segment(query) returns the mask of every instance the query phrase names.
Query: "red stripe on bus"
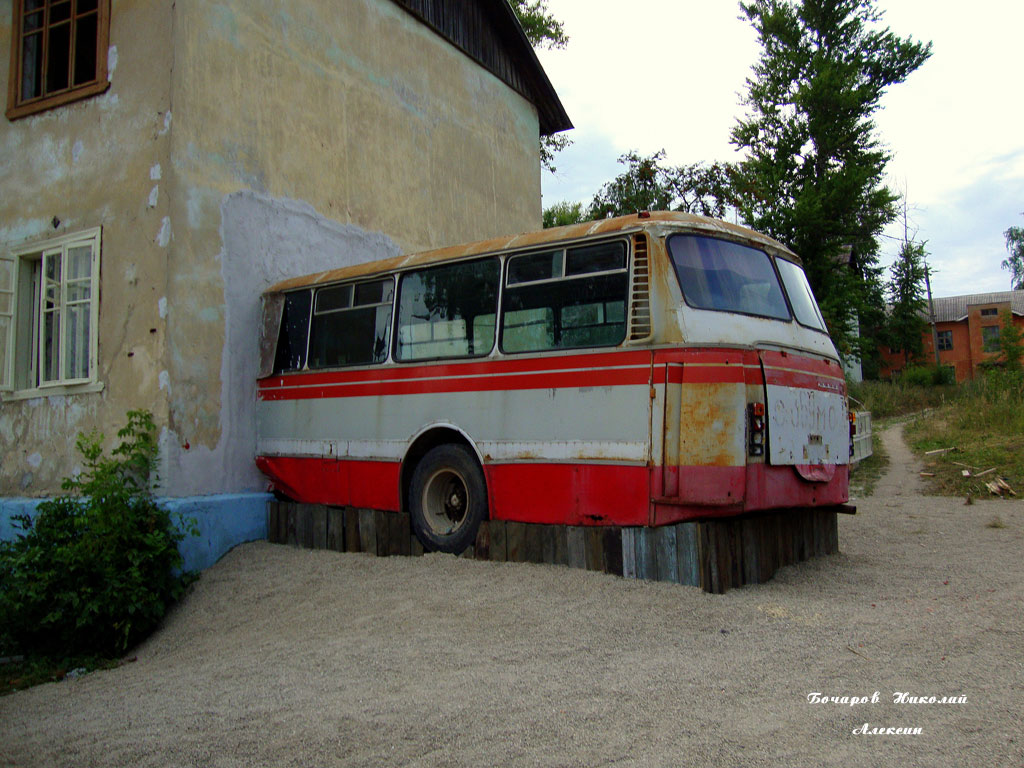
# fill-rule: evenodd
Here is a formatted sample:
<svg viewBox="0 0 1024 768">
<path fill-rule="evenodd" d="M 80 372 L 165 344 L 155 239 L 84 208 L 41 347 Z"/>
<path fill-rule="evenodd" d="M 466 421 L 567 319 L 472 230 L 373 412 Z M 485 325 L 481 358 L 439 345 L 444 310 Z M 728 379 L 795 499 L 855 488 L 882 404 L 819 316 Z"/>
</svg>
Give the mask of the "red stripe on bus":
<svg viewBox="0 0 1024 768">
<path fill-rule="evenodd" d="M 495 375 L 481 378 L 441 378 L 412 381 L 378 382 L 314 386 L 297 388 L 260 390 L 259 398 L 266 401 L 352 397 L 464 392 L 500 391 L 581 387 L 647 385 L 650 377 L 649 368 L 645 368 L 605 369 L 584 372 L 574 371 L 551 373 L 524 374 L 512 376 Z"/>
<path fill-rule="evenodd" d="M 379 367 L 315 372 L 298 372 L 274 376 L 259 380 L 260 389 L 325 384 L 364 382 L 387 382 L 426 378 L 488 376 L 499 374 L 512 374 L 620 366 L 650 366 L 651 353 L 647 351 L 627 351 L 621 352 L 522 358 L 506 358 L 460 362 L 449 361 L 424 364 L 388 364 Z"/>
</svg>

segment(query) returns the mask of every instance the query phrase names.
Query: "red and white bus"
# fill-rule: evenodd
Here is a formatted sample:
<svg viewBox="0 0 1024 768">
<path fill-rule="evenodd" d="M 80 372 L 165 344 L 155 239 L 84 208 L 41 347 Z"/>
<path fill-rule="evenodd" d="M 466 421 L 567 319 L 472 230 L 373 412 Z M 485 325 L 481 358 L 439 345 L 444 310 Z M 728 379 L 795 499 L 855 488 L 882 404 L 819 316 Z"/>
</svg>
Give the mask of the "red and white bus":
<svg viewBox="0 0 1024 768">
<path fill-rule="evenodd" d="M 847 501 L 850 433 L 843 369 L 797 257 L 779 242 L 737 225 L 680 213 L 642 213 L 394 258 L 288 280 L 265 293 L 261 377 L 258 383 L 258 464 L 277 492 L 300 502 L 410 512 L 413 529 L 427 550 L 459 552 L 471 544 L 484 519 L 575 525 L 654 526 L 775 509 L 837 506 Z"/>
</svg>

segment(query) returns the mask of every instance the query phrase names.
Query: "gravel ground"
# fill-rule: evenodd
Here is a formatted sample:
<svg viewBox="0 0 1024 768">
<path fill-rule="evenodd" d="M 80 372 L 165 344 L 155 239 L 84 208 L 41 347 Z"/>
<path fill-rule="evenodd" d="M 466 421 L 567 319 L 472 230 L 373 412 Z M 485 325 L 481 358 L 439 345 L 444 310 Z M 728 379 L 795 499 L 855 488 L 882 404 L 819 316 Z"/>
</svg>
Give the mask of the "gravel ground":
<svg viewBox="0 0 1024 768">
<path fill-rule="evenodd" d="M 209 570 L 155 636 L 136 650 L 136 663 L 0 698 L 0 765 L 35 766 L 405 766 L 560 765 L 769 766 L 1024 766 L 1023 503 L 920 497 L 915 468 L 896 428 L 885 434 L 893 465 L 855 517 L 840 516 L 840 554 L 783 569 L 771 583 L 712 596 L 690 587 L 634 581 L 551 566 L 479 562 L 437 555 L 386 559 L 253 543 L 238 548 Z M 900 691 L 918 697 L 967 697 L 964 703 L 893 703 Z M 873 697 L 877 703 L 809 703 L 809 697 Z M 921 728 L 919 735 L 855 733 L 876 728 Z M 986 526 L 998 515 L 1006 527 Z"/>
</svg>

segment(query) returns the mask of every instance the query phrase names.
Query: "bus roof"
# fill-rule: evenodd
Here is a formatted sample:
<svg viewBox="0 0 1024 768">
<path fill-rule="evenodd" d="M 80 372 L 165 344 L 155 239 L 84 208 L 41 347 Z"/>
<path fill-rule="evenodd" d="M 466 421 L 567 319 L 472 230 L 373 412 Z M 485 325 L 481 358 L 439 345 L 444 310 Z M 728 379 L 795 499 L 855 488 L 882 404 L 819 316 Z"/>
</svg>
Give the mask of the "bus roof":
<svg viewBox="0 0 1024 768">
<path fill-rule="evenodd" d="M 746 241 L 754 245 L 770 248 L 799 264 L 797 256 L 784 245 L 773 239 L 748 228 L 720 220 L 687 213 L 660 211 L 599 220 L 500 237 L 358 264 L 288 279 L 271 286 L 265 293 L 275 293 L 371 275 L 393 272 L 436 263 L 514 250 L 542 247 L 548 244 L 584 239 L 595 236 L 649 230 L 674 230 L 715 235 Z"/>
</svg>

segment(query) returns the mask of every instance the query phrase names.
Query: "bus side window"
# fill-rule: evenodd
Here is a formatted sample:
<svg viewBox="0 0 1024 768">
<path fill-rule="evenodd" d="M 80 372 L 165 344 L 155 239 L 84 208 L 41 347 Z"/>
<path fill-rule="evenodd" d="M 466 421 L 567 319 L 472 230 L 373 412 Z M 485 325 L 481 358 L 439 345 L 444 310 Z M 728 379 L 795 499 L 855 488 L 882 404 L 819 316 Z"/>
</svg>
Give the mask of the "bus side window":
<svg viewBox="0 0 1024 768">
<path fill-rule="evenodd" d="M 387 354 L 394 283 L 391 277 L 360 283 L 321 288 L 316 293 L 310 340 L 309 368 L 317 368 L 380 363 L 386 360 Z"/>
<path fill-rule="evenodd" d="M 625 242 L 620 241 L 510 258 L 502 309 L 502 351 L 507 353 L 616 345 L 625 339 L 628 278 Z"/>
<path fill-rule="evenodd" d="M 413 271 L 402 276 L 398 306 L 398 329 L 395 356 L 400 361 L 483 356 L 490 353 L 494 345 L 496 307 L 501 264 L 496 257 L 468 262 L 460 262 Z"/>
<path fill-rule="evenodd" d="M 273 368 L 274 372 L 278 372 L 303 369 L 306 361 L 309 318 L 312 291 L 305 290 L 285 294 L 283 312 L 281 317 Z"/>
</svg>

